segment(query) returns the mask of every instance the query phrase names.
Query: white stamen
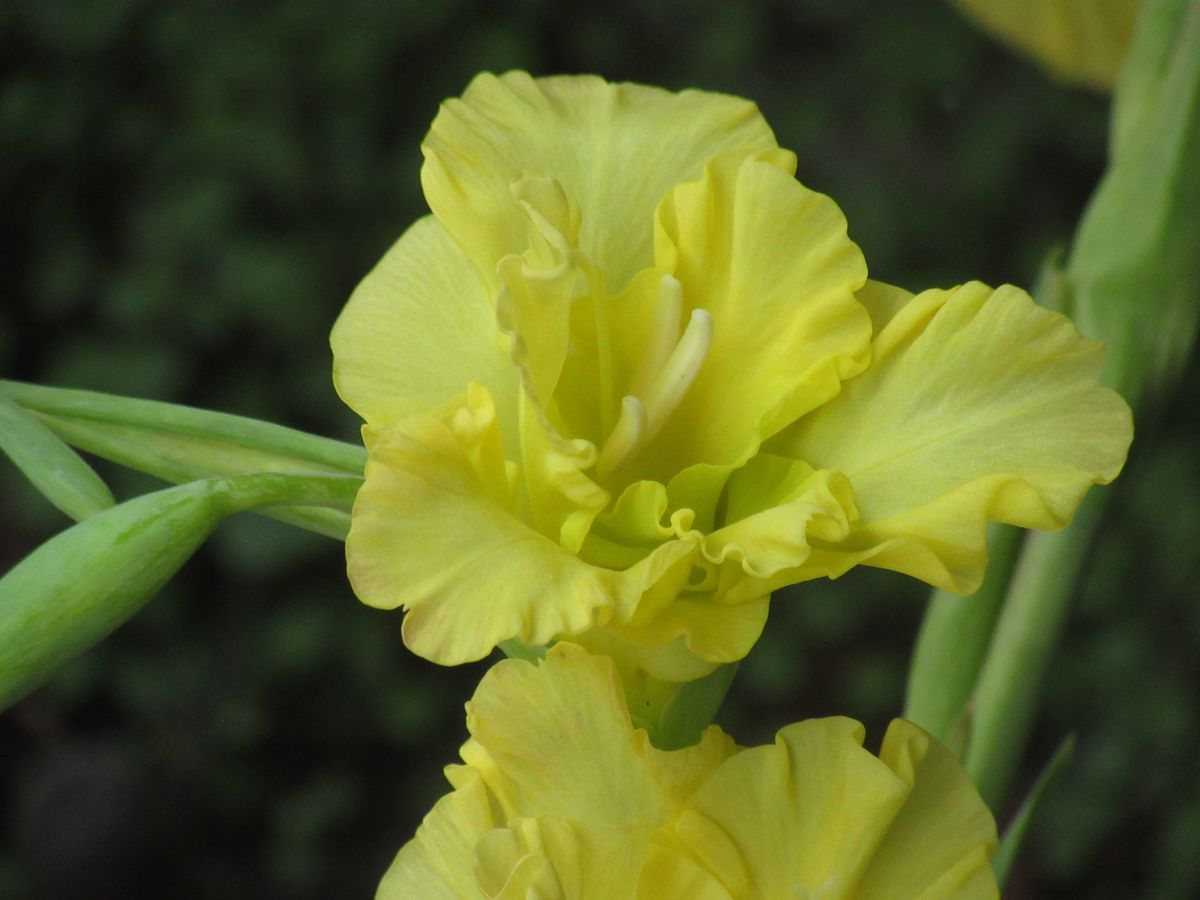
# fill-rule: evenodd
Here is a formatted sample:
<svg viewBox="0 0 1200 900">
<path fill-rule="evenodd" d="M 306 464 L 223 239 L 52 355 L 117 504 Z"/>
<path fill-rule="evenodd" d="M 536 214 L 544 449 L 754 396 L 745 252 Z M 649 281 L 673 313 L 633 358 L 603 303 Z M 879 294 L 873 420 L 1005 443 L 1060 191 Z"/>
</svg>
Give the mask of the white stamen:
<svg viewBox="0 0 1200 900">
<path fill-rule="evenodd" d="M 666 363 L 659 372 L 644 397 L 645 410 L 648 421 L 648 428 L 642 440 L 644 444 L 652 440 L 692 386 L 707 356 L 712 339 L 713 325 L 711 314 L 702 309 L 695 309 L 683 334 Z"/>
<path fill-rule="evenodd" d="M 679 339 L 683 301 L 682 284 L 671 275 L 662 275 L 657 302 L 654 308 L 649 340 L 643 354 L 629 393 L 641 397 L 647 396 L 653 380 L 667 362 Z"/>
<path fill-rule="evenodd" d="M 650 332 L 628 394 L 622 398 L 619 417 L 600 450 L 595 466 L 595 476 L 602 481 L 614 474 L 657 435 L 694 383 L 708 354 L 712 338 L 713 324 L 711 315 L 703 309 L 694 309 L 683 334 L 679 334 L 683 305 L 683 287 L 672 275 L 662 275 L 650 326 Z"/>
<path fill-rule="evenodd" d="M 599 479 L 605 479 L 615 471 L 643 443 L 648 424 L 647 412 L 642 402 L 636 396 L 626 395 L 622 400 L 621 410 L 618 421 L 602 447 L 596 462 L 596 474 Z"/>
</svg>

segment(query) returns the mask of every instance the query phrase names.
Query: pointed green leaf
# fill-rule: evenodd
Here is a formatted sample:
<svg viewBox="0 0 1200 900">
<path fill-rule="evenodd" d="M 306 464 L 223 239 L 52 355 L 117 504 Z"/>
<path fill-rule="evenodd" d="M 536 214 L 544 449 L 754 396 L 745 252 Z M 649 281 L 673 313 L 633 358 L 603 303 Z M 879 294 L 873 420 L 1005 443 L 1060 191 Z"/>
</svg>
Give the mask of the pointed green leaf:
<svg viewBox="0 0 1200 900">
<path fill-rule="evenodd" d="M 175 483 L 216 476 L 273 472 L 298 473 L 361 473 L 365 462 L 365 448 L 244 417 L 158 402 L 90 392 L 0 381 L 0 397 L 8 397 L 65 442 L 92 454 Z M 349 530 L 349 515 L 339 510 L 291 507 L 263 512 L 273 518 L 342 540 Z"/>
<path fill-rule="evenodd" d="M 1002 837 L 992 861 L 999 885 L 1003 887 L 1035 814 L 1048 788 L 1063 774 L 1073 758 L 1075 739 L 1073 734 L 1067 736 L 1060 744 L 1055 753 L 1044 769 Z"/>
<path fill-rule="evenodd" d="M 92 392 L 0 381 L 0 393 L 22 407 L 42 415 L 50 429 L 74 432 L 81 442 L 77 446 L 100 455 L 122 453 L 121 464 L 176 480 L 207 474 L 230 474 L 257 471 L 333 471 L 361 474 L 367 454 L 361 445 L 342 442 L 250 418 L 177 405 Z M 129 443 L 145 444 L 145 450 L 125 446 Z M 95 444 L 95 450 L 82 442 Z"/>
<path fill-rule="evenodd" d="M 7 707 L 43 681 L 57 667 L 99 641 L 145 604 L 189 557 L 225 516 L 238 511 L 282 504 L 348 506 L 361 480 L 347 475 L 327 476 L 267 474 L 206 479 L 144 495 L 103 511 L 70 528 L 45 543 L 0 579 L 0 709 Z"/>
<path fill-rule="evenodd" d="M 53 505 L 78 522 L 114 505 L 115 501 L 110 491 L 94 470 L 65 443 L 37 419 L 8 400 L 0 396 L 0 448 L 33 484 Z"/>
</svg>

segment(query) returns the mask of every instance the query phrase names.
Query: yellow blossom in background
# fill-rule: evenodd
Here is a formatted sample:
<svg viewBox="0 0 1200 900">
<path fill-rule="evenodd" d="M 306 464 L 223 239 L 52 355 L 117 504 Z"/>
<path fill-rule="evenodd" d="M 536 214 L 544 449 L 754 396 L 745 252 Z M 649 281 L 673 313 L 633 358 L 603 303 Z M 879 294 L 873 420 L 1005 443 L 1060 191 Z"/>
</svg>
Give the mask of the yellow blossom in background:
<svg viewBox="0 0 1200 900">
<path fill-rule="evenodd" d="M 1129 410 L 1116 395 L 1095 385 L 1102 350 L 1016 288 L 970 285 L 915 295 L 873 281 L 835 203 L 794 180 L 795 156 L 781 149 L 753 104 L 730 96 L 604 82 L 591 76 L 538 79 L 518 72 L 477 77 L 461 98 L 444 103 L 424 144 L 423 186 L 433 214 L 413 224 L 357 289 L 333 330 L 334 378 L 341 397 L 362 416 L 369 459 L 347 542 L 349 576 L 360 598 L 376 607 L 405 607 L 404 640 L 421 656 L 449 665 L 480 658 L 508 637 L 539 645 L 567 636 L 620 657 L 632 653 L 654 677 L 683 681 L 746 654 L 762 630 L 771 590 L 811 578 L 836 577 L 859 562 L 893 569 L 960 592 L 973 591 L 983 575 L 987 519 L 1046 529 L 1065 526 L 1088 486 L 1115 478 L 1130 440 Z"/>
<path fill-rule="evenodd" d="M 993 35 L 1030 56 L 1063 80 L 1081 83 L 1097 89 L 1109 90 L 1113 87 L 1131 42 L 1137 18 L 1144 0 L 951 0 L 962 12 Z"/>
<path fill-rule="evenodd" d="M 676 752 L 653 749 L 644 731 L 633 729 L 613 662 L 561 643 L 538 665 L 516 659 L 500 663 L 484 677 L 467 709 L 471 738 L 462 749 L 463 764 L 445 770 L 454 790 L 438 802 L 386 873 L 377 896 L 382 900 L 406 898 L 541 898 L 545 900 L 731 900 L 735 898 L 986 898 L 999 896 L 989 859 L 997 841 L 994 821 L 956 759 L 928 735 L 901 719 L 892 722 L 877 758 L 862 747 L 863 726 L 845 717 L 810 720 L 782 728 L 773 744 L 741 750 L 716 726 L 709 727 L 698 745 Z"/>
</svg>

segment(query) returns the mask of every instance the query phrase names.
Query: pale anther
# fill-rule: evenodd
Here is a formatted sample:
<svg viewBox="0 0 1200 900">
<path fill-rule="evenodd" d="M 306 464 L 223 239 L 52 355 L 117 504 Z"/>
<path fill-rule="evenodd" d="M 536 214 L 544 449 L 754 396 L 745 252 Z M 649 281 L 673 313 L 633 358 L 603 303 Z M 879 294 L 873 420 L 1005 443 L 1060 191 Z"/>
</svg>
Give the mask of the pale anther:
<svg viewBox="0 0 1200 900">
<path fill-rule="evenodd" d="M 646 410 L 642 402 L 636 396 L 626 395 L 622 400 L 621 410 L 618 421 L 602 447 L 596 462 L 596 474 L 598 478 L 605 479 L 618 469 L 620 465 L 634 453 L 643 442 L 648 423 Z"/>
<path fill-rule="evenodd" d="M 711 315 L 703 309 L 694 310 L 683 334 L 666 363 L 653 381 L 644 398 L 644 403 L 649 427 L 643 438 L 643 443 L 652 440 L 692 386 L 708 354 L 713 332 L 713 321 Z"/>
<path fill-rule="evenodd" d="M 681 283 L 670 274 L 662 276 L 657 301 L 654 307 L 649 339 L 630 390 L 636 396 L 645 397 L 655 377 L 667 362 L 679 339 L 683 302 L 683 291 Z"/>
</svg>

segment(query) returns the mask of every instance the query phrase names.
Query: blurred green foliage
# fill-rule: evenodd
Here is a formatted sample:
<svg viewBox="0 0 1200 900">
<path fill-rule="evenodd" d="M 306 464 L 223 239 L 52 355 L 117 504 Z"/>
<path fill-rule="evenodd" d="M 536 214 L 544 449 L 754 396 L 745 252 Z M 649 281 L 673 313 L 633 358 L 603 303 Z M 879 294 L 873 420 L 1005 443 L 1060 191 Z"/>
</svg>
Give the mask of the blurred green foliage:
<svg viewBox="0 0 1200 900">
<path fill-rule="evenodd" d="M 328 329 L 354 284 L 421 209 L 418 144 L 441 99 L 459 92 L 478 69 L 522 67 L 539 74 L 580 70 L 677 88 L 695 86 L 753 97 L 800 162 L 800 178 L 840 202 L 877 277 L 914 287 L 981 279 L 1031 284 L 1046 252 L 1067 239 L 1103 167 L 1108 108 L 1103 98 L 1061 87 L 977 34 L 939 1 L 876 5 L 865 0 L 583 2 L 567 8 L 550 0 L 336 3 L 212 0 L 12 0 L 0 6 L 0 244 L 5 250 L 0 359 L 3 376 L 192 403 L 353 439 L 357 421 L 339 404 L 329 381 Z M 483 666 L 444 671 L 405 653 L 397 616 L 361 607 L 346 586 L 339 544 L 254 517 L 232 520 L 144 612 L 0 720 L 0 897 L 367 897 L 390 858 L 444 788 L 440 773 L 464 735 L 462 708 Z M 1077 764 L 1051 793 L 1011 882 L 1010 896 L 1191 897 L 1200 889 L 1200 785 L 1197 781 L 1200 485 L 1197 472 L 1196 366 L 1158 422 L 1142 431 L 1058 660 L 1023 783 L 1030 784 L 1065 732 L 1079 732 Z M 905 666 L 926 591 L 897 575 L 868 571 L 799 587 L 776 599 L 766 637 L 741 670 L 721 719 L 744 744 L 763 741 L 789 720 L 838 712 L 866 720 L 875 742 L 901 703 Z M 6 467 L 0 467 L 0 565 L 7 568 L 67 522 Z M 148 479 L 104 467 L 119 499 L 148 488 Z"/>
</svg>

